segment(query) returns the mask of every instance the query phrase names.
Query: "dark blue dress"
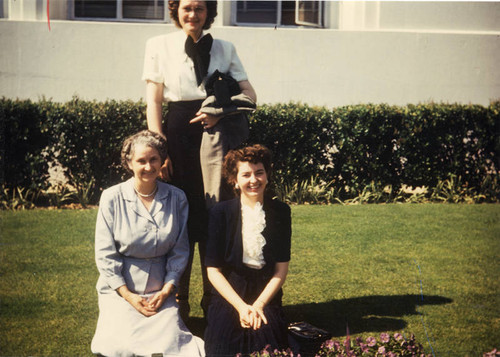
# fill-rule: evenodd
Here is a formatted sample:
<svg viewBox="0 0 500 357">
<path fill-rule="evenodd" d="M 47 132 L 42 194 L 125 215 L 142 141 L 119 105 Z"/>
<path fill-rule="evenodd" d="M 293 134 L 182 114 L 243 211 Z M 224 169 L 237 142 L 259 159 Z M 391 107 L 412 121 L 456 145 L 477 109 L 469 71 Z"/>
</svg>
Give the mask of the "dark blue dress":
<svg viewBox="0 0 500 357">
<path fill-rule="evenodd" d="M 262 233 L 267 242 L 262 251 L 266 265 L 261 269 L 252 269 L 243 264 L 242 222 L 240 198 L 219 203 L 210 210 L 207 249 L 205 261 L 206 267 L 218 267 L 236 292 L 246 303 L 251 305 L 261 293 L 274 274 L 275 262 L 288 262 L 290 258 L 291 232 L 291 219 L 289 206 L 277 200 L 265 199 L 263 207 L 266 219 L 266 227 Z M 214 357 L 233 356 L 238 353 L 248 354 L 253 352 L 262 350 L 266 345 L 279 349 L 286 349 L 288 345 L 287 322 L 282 309 L 282 290 L 280 289 L 270 302 L 264 307 L 264 314 L 269 322 L 257 330 L 241 327 L 238 312 L 213 288 L 213 295 L 207 316 L 207 327 L 205 331 L 205 349 L 207 357 Z"/>
</svg>

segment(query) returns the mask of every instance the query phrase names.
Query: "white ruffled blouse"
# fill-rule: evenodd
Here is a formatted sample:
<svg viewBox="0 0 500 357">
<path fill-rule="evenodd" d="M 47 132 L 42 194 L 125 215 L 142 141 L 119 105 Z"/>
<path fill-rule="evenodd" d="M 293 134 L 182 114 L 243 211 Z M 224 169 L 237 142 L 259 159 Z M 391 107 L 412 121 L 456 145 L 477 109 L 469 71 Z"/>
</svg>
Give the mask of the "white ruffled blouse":
<svg viewBox="0 0 500 357">
<path fill-rule="evenodd" d="M 242 229 L 243 251 L 243 263 L 250 268 L 261 269 L 265 264 L 263 253 L 263 248 L 266 243 L 266 241 L 262 234 L 263 231 L 266 225 L 265 218 L 265 213 L 261 204 L 257 203 L 253 208 L 242 204 L 241 208 L 242 210 Z"/>
</svg>

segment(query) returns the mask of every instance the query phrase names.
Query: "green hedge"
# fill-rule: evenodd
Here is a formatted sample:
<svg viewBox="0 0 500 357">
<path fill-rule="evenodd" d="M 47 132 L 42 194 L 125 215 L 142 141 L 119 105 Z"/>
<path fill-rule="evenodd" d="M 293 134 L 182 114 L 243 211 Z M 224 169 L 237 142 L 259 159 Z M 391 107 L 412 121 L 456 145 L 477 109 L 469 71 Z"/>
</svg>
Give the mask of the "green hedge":
<svg viewBox="0 0 500 357">
<path fill-rule="evenodd" d="M 115 101 L 97 102 L 83 101 L 76 98 L 65 104 L 49 104 L 44 111 L 52 125 L 52 136 L 54 140 L 51 147 L 57 160 L 66 170 L 65 174 L 73 186 L 82 189 L 92 184 L 89 200 L 96 202 L 102 189 L 122 181 L 126 174 L 120 163 L 120 154 L 121 146 L 125 138 L 137 131 L 147 126 L 145 115 L 145 104 L 128 101 L 119 102 Z"/>
<path fill-rule="evenodd" d="M 276 176 L 279 182 L 289 184 L 314 179 L 318 179 L 330 184 L 345 198 L 356 196 L 369 185 L 391 185 L 395 190 L 403 185 L 433 187 L 441 181 L 453 176 L 460 177 L 463 184 L 479 192 L 486 179 L 498 178 L 500 140 L 499 135 L 500 101 L 494 101 L 489 106 L 448 104 L 426 104 L 402 106 L 376 105 L 363 105 L 347 106 L 330 109 L 292 103 L 260 106 L 250 119 L 250 143 L 263 143 L 273 151 Z M 1 161 L 5 173 L 1 183 L 8 187 L 43 187 L 47 185 L 48 162 L 54 158 L 64 167 L 66 176 L 75 187 L 92 186 L 90 195 L 95 203 L 101 190 L 123 179 L 124 173 L 119 164 L 119 154 L 122 141 L 127 136 L 146 127 L 144 102 L 120 101 L 85 101 L 75 98 L 65 104 L 42 100 L 37 103 L 3 98 L 0 102 L 2 137 Z"/>
<path fill-rule="evenodd" d="M 254 114 L 251 123 L 251 142 L 261 142 L 271 148 L 275 155 L 275 170 L 285 183 L 307 180 L 313 177 L 318 177 L 327 182 L 331 182 L 346 196 L 351 196 L 359 193 L 373 182 L 383 185 L 392 185 L 395 190 L 403 185 L 432 187 L 453 175 L 462 179 L 469 188 L 479 189 L 488 176 L 498 176 L 499 163 L 497 154 L 500 148 L 498 128 L 500 121 L 500 102 L 496 101 L 487 106 L 450 104 L 427 104 L 402 106 L 376 105 L 366 105 L 346 106 L 332 109 L 318 108 L 298 104 L 264 105 Z"/>
<path fill-rule="evenodd" d="M 52 158 L 49 151 L 45 150 L 49 146 L 51 125 L 44 114 L 41 103 L 34 103 L 30 100 L 22 101 L 15 101 L 2 99 L 0 103 L 0 183 L 12 188 L 17 187 L 37 190 L 47 188 L 49 164 Z"/>
<path fill-rule="evenodd" d="M 91 204 L 97 201 L 102 189 L 121 181 L 126 175 L 120 164 L 120 151 L 123 139 L 140 129 L 146 127 L 145 104 L 141 102 L 123 101 L 84 101 L 76 98 L 66 103 L 57 103 L 43 99 L 36 104 L 28 100 L 12 100 L 3 98 L 0 102 L 1 110 L 7 114 L 1 118 L 1 126 L 5 131 L 1 138 L 6 138 L 5 153 L 2 157 L 2 164 L 5 174 L 0 184 L 11 189 L 17 187 L 27 188 L 48 187 L 48 162 L 54 160 L 64 168 L 64 173 L 69 183 L 79 190 L 88 190 L 87 197 Z"/>
</svg>

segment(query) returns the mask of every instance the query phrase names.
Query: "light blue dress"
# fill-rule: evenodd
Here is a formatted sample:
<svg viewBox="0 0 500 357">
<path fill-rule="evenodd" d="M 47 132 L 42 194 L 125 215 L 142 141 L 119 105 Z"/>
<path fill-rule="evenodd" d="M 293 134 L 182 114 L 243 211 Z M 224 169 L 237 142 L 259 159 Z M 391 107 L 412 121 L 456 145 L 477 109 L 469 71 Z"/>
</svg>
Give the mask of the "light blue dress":
<svg viewBox="0 0 500 357">
<path fill-rule="evenodd" d="M 134 178 L 110 188 L 102 193 L 97 217 L 95 239 L 95 257 L 100 276 L 97 283 L 99 306 L 99 317 L 96 330 L 91 347 L 93 353 L 108 356 L 128 356 L 160 354 L 164 356 L 182 356 L 191 357 L 204 355 L 203 341 L 191 334 L 179 317 L 175 294 L 171 294 L 157 314 L 151 317 L 146 317 L 140 313 L 117 293 L 116 289 L 125 284 L 133 292 L 148 298 L 152 296 L 168 282 L 177 285 L 188 259 L 189 247 L 187 232 L 188 205 L 184 193 L 179 189 L 166 183 L 158 182 L 158 189 L 149 212 L 134 192 Z"/>
</svg>

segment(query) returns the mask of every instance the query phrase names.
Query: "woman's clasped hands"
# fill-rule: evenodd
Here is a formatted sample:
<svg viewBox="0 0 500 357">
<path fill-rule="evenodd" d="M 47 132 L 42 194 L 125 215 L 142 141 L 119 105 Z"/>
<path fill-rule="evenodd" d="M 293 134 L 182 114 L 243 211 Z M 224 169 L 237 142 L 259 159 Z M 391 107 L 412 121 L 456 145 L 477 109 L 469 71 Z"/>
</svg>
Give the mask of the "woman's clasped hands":
<svg viewBox="0 0 500 357">
<path fill-rule="evenodd" d="M 150 317 L 156 314 L 163 305 L 165 301 L 172 292 L 174 287 L 172 283 L 168 283 L 164 285 L 163 289 L 154 294 L 151 298 L 147 299 L 138 294 L 132 292 L 125 286 L 120 287 L 118 291 L 123 298 L 135 308 L 138 312 L 147 317 Z"/>
<path fill-rule="evenodd" d="M 251 328 L 255 330 L 259 329 L 262 325 L 262 323 L 267 324 L 267 319 L 263 311 L 264 305 L 260 300 L 256 300 L 253 305 L 249 305 L 245 304 L 238 309 L 240 319 L 240 323 L 243 328 Z"/>
</svg>

